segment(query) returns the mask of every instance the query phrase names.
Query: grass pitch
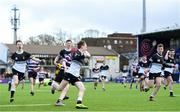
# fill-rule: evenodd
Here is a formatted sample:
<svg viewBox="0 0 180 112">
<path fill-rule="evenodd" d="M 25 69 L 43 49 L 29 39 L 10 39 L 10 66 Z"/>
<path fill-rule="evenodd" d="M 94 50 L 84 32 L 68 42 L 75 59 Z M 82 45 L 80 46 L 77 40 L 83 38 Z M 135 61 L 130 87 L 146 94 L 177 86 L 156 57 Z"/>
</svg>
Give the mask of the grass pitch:
<svg viewBox="0 0 180 112">
<path fill-rule="evenodd" d="M 122 84 L 116 83 L 107 83 L 106 86 L 106 91 L 102 91 L 101 84 L 99 84 L 97 89 L 95 91 L 93 88 L 93 83 L 85 83 L 86 90 L 84 98 L 83 103 L 89 107 L 89 109 L 85 110 L 78 110 L 75 108 L 77 95 L 77 89 L 73 86 L 71 86 L 68 95 L 71 98 L 63 102 L 67 105 L 59 107 L 55 106 L 54 105 L 55 101 L 58 99 L 60 92 L 56 92 L 53 96 L 50 91 L 50 87 L 48 86 L 41 86 L 41 88 L 37 88 L 36 84 L 35 91 L 35 95 L 33 96 L 30 95 L 29 87 L 29 83 L 25 83 L 25 88 L 22 91 L 21 87 L 21 83 L 19 86 L 15 94 L 15 100 L 14 102 L 10 104 L 9 101 L 9 93 L 7 90 L 7 84 L 0 84 L 0 112 L 5 111 L 52 111 L 106 111 L 172 111 L 180 111 L 180 85 L 175 83 L 174 88 L 174 93 L 177 97 L 169 97 L 169 93 L 168 89 L 164 90 L 162 87 L 156 97 L 156 101 L 152 102 L 148 101 L 149 94 L 150 96 L 152 90 L 148 91 L 147 93 L 145 92 L 141 92 L 133 87 L 133 89 L 129 89 L 129 84 L 125 89 Z"/>
</svg>

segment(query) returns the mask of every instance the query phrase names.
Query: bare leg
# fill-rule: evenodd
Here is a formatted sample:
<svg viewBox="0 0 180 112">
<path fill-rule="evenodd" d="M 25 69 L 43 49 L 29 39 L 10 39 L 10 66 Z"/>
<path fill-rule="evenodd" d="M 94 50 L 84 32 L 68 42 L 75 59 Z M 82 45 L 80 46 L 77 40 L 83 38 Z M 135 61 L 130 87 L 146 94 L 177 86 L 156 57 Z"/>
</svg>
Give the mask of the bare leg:
<svg viewBox="0 0 180 112">
<path fill-rule="evenodd" d="M 172 76 L 168 76 L 167 79 L 167 81 L 169 85 L 170 96 L 174 96 L 173 93 L 173 81 Z"/>
<path fill-rule="evenodd" d="M 53 81 L 51 86 L 51 90 L 55 90 L 62 91 L 62 93 L 61 93 L 59 98 L 56 102 L 55 105 L 58 106 L 63 106 L 64 104 L 63 105 L 63 100 L 69 89 L 69 82 L 65 80 L 62 80 L 60 84 L 56 83 L 58 82 Z"/>
<path fill-rule="evenodd" d="M 10 96 L 10 102 L 13 102 L 14 100 L 14 96 L 16 88 L 17 87 L 19 82 L 18 77 L 17 75 L 14 75 L 12 79 L 11 85 Z"/>
<path fill-rule="evenodd" d="M 33 97 L 34 94 L 34 91 L 35 79 L 34 80 L 31 76 L 29 80 L 30 80 L 30 93 Z"/>
<path fill-rule="evenodd" d="M 78 95 L 77 101 L 76 108 L 81 109 L 88 109 L 88 107 L 82 104 L 82 102 L 85 90 L 84 84 L 80 81 L 76 82 L 75 84 L 78 89 L 79 90 Z"/>
<path fill-rule="evenodd" d="M 66 86 L 62 91 L 59 98 L 60 100 L 64 100 L 65 96 L 66 98 L 67 93 L 69 90 L 70 85 L 68 83 Z"/>
<path fill-rule="evenodd" d="M 161 86 L 161 84 L 162 78 L 160 77 L 156 77 L 156 86 L 153 91 L 150 97 L 150 101 L 153 101 L 154 96 L 155 97 Z"/>
<path fill-rule="evenodd" d="M 101 82 L 102 80 L 102 88 L 104 92 L 105 90 L 105 78 L 102 78 Z"/>
<path fill-rule="evenodd" d="M 94 84 L 94 89 L 96 89 L 98 84 L 98 79 L 95 79 Z"/>
<path fill-rule="evenodd" d="M 76 86 L 79 90 L 77 101 L 81 101 L 81 103 L 84 95 L 85 89 L 85 88 L 83 83 L 79 81 L 80 82 L 76 82 L 75 84 Z"/>
</svg>

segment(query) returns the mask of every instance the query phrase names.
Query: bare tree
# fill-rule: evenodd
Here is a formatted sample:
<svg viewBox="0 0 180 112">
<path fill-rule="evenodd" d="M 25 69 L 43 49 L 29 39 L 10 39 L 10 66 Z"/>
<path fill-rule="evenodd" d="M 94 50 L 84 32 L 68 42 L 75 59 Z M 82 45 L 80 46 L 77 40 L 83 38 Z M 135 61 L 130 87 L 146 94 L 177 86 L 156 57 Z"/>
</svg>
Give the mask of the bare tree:
<svg viewBox="0 0 180 112">
<path fill-rule="evenodd" d="M 83 37 L 83 34 L 80 34 L 75 37 L 72 37 L 73 43 L 75 43 L 75 44 L 79 42 Z"/>
<path fill-rule="evenodd" d="M 56 38 L 60 43 L 61 41 L 62 46 L 65 42 L 67 37 L 68 37 L 68 33 L 65 31 L 64 31 L 60 28 L 61 29 L 57 29 L 59 30 L 54 33 L 56 37 Z"/>
<path fill-rule="evenodd" d="M 87 29 L 89 30 L 85 30 L 83 34 L 78 34 L 81 35 L 81 38 L 86 37 L 92 38 L 103 37 L 107 37 L 107 33 L 103 32 L 98 31 L 100 30 L 94 29 Z"/>
<path fill-rule="evenodd" d="M 95 29 L 89 29 L 85 31 L 84 30 L 84 35 L 85 37 L 89 37 L 93 38 L 94 37 L 98 37 L 99 35 L 99 31 Z"/>
<path fill-rule="evenodd" d="M 54 36 L 47 34 L 40 34 L 40 35 L 33 37 L 33 36 L 29 38 L 29 41 L 28 39 L 27 44 L 42 45 L 57 45 L 61 44 L 61 41 L 58 41 Z"/>
<path fill-rule="evenodd" d="M 107 33 L 103 32 L 101 32 L 100 36 L 103 37 L 107 37 Z"/>
</svg>

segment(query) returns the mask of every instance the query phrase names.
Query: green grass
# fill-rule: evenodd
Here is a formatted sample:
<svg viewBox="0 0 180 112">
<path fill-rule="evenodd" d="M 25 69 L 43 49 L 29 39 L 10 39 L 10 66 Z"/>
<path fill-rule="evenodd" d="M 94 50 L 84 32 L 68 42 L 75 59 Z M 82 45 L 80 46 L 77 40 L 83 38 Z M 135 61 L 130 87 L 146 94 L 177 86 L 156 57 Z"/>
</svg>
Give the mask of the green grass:
<svg viewBox="0 0 180 112">
<path fill-rule="evenodd" d="M 140 92 L 134 88 L 134 89 L 130 90 L 129 88 L 122 88 L 124 87 L 120 84 L 114 83 L 109 83 L 106 85 L 106 89 L 108 89 L 104 92 L 101 88 L 101 84 L 99 84 L 97 90 L 93 90 L 93 83 L 85 83 L 86 89 L 85 95 L 84 98 L 83 103 L 89 107 L 89 109 L 85 111 L 180 111 L 180 85 L 176 84 L 174 86 L 174 94 L 178 96 L 174 97 L 169 97 L 169 91 L 162 88 L 160 90 L 156 98 L 156 101 L 152 102 L 148 101 L 148 98 L 151 93 L 152 90 L 146 93 L 144 92 Z M 15 100 L 16 101 L 11 104 L 9 102 L 9 93 L 7 90 L 7 85 L 3 84 L 0 84 L 0 112 L 3 111 L 58 111 L 83 111 L 85 110 L 78 110 L 75 108 L 77 93 L 78 92 L 76 88 L 72 86 L 70 88 L 68 95 L 70 99 L 65 101 L 66 105 L 62 107 L 58 107 L 54 106 L 54 104 L 58 97 L 60 93 L 61 92 L 56 92 L 53 96 L 50 92 L 50 87 L 46 86 L 42 86 L 39 90 L 36 86 L 35 91 L 35 96 L 30 96 L 29 91 L 29 85 L 30 84 L 26 83 L 25 87 L 22 91 L 21 89 L 21 85 L 19 85 L 15 95 Z M 36 105 L 38 104 L 46 104 L 44 105 Z"/>
</svg>

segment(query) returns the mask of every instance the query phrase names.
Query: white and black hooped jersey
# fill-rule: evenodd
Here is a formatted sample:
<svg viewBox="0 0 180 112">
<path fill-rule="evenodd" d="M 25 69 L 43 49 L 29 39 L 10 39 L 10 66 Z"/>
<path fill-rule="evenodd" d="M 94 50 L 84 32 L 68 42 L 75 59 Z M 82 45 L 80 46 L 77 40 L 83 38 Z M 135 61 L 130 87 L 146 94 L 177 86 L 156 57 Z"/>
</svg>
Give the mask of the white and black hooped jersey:
<svg viewBox="0 0 180 112">
<path fill-rule="evenodd" d="M 94 68 L 92 69 L 93 73 L 99 73 L 100 72 L 100 68 Z"/>
<path fill-rule="evenodd" d="M 161 55 L 157 53 L 153 55 L 150 59 L 151 66 L 150 69 L 150 73 L 161 73 L 164 62 L 164 60 L 163 55 Z"/>
<path fill-rule="evenodd" d="M 102 76 L 107 76 L 108 74 L 109 66 L 107 65 L 103 65 L 100 67 L 101 75 Z"/>
<path fill-rule="evenodd" d="M 175 59 L 174 59 L 170 57 L 169 56 L 167 60 L 165 59 L 166 64 L 170 66 L 172 67 L 166 67 L 165 67 L 164 71 L 169 71 L 167 72 L 173 73 L 174 69 L 172 66 L 176 65 L 175 64 Z"/>
<path fill-rule="evenodd" d="M 99 78 L 100 68 L 93 68 L 92 70 L 93 74 L 93 78 Z"/>
<path fill-rule="evenodd" d="M 25 73 L 27 63 L 26 62 L 30 57 L 32 55 L 27 52 L 23 51 L 20 53 L 16 52 L 12 54 L 11 59 L 14 60 L 14 64 L 12 68 L 22 73 Z"/>
<path fill-rule="evenodd" d="M 73 54 L 71 64 L 69 68 L 68 68 L 66 72 L 71 74 L 75 76 L 75 77 L 79 77 L 80 75 L 80 70 L 82 65 L 84 65 L 85 61 L 84 63 L 85 55 L 83 54 L 78 50 Z"/>
<path fill-rule="evenodd" d="M 28 60 L 27 61 L 27 68 L 28 72 L 33 72 L 33 69 L 35 69 L 39 67 L 39 65 L 40 67 L 39 62 L 32 60 L 34 59 L 30 59 Z"/>
</svg>

